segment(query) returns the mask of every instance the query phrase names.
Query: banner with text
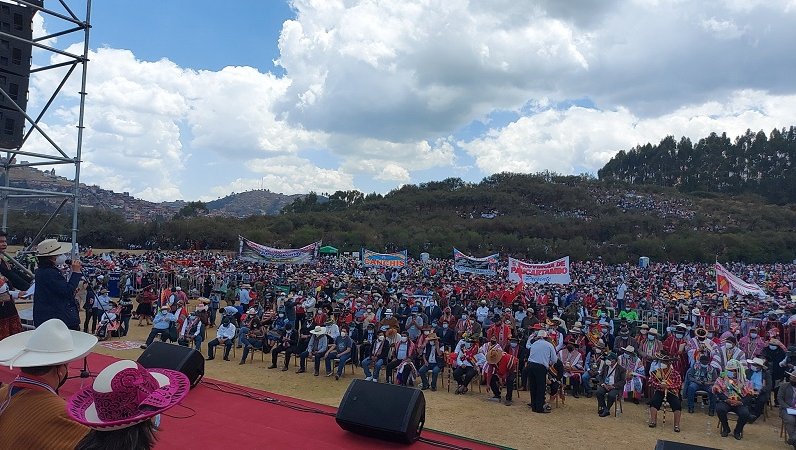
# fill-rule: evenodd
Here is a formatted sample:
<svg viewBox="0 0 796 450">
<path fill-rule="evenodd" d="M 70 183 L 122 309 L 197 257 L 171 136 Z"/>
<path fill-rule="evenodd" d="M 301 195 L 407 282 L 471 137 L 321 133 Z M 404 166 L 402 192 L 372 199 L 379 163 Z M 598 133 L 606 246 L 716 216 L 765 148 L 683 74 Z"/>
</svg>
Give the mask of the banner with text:
<svg viewBox="0 0 796 450">
<path fill-rule="evenodd" d="M 759 285 L 752 283 L 748 283 L 733 274 L 718 262 L 715 264 L 717 291 L 729 295 L 751 295 L 762 298 L 767 297 L 765 292 Z"/>
<path fill-rule="evenodd" d="M 319 241 L 297 249 L 277 249 L 253 242 L 241 236 L 239 237 L 240 243 L 239 257 L 243 260 L 259 263 L 272 264 L 290 264 L 292 265 L 308 263 L 315 258 L 322 242 Z"/>
<path fill-rule="evenodd" d="M 535 264 L 529 263 L 519 260 L 513 258 L 509 258 L 509 268 L 508 281 L 530 283 L 555 284 L 569 284 L 571 280 L 569 262 L 569 256 L 551 262 Z"/>
<path fill-rule="evenodd" d="M 405 267 L 407 264 L 408 254 L 406 250 L 399 252 L 391 253 L 387 254 L 374 252 L 363 248 L 360 253 L 361 257 L 361 265 L 364 267 Z"/>
<path fill-rule="evenodd" d="M 497 269 L 499 257 L 499 254 L 490 255 L 482 258 L 478 258 L 466 255 L 454 248 L 453 250 L 454 262 L 454 269 L 463 273 L 469 273 L 493 276 L 497 275 Z"/>
</svg>

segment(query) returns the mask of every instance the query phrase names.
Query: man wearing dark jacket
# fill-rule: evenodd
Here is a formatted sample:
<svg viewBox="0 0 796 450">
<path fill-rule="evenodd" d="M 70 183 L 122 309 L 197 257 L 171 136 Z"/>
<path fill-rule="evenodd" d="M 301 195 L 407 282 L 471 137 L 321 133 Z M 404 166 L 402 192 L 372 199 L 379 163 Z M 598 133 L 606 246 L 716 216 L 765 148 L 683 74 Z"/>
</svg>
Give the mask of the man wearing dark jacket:
<svg viewBox="0 0 796 450">
<path fill-rule="evenodd" d="M 626 369 L 620 364 L 618 364 L 618 356 L 613 352 L 609 352 L 605 358 L 608 364 L 604 364 L 599 375 L 599 385 L 596 392 L 596 396 L 598 401 L 598 412 L 600 417 L 606 417 L 611 415 L 611 408 L 619 395 L 621 395 L 626 381 Z"/>
<path fill-rule="evenodd" d="M 279 344 L 271 351 L 272 361 L 271 365 L 267 368 L 272 369 L 277 368 L 277 357 L 280 352 L 284 352 L 285 354 L 282 371 L 287 371 L 291 356 L 295 353 L 298 347 L 299 335 L 299 331 L 293 330 L 293 323 L 288 323 L 285 327 L 285 332 Z"/>
<path fill-rule="evenodd" d="M 38 268 L 35 273 L 35 284 L 33 314 L 34 325 L 38 326 L 50 319 L 56 318 L 64 322 L 69 329 L 80 331 L 80 320 L 75 294 L 82 276 L 82 267 L 80 261 L 74 260 L 71 265 L 72 272 L 68 282 L 62 275 L 58 266 L 64 264 L 72 248 L 71 244 L 60 243 L 53 239 L 47 239 L 38 244 L 37 249 Z"/>
</svg>

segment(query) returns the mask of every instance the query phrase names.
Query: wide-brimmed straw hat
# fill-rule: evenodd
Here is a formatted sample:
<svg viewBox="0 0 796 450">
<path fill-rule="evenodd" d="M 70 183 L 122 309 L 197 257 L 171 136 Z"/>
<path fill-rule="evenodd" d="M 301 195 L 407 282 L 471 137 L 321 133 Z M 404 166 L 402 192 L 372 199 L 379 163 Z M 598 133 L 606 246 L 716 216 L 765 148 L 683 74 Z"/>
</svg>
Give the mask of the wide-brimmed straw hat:
<svg viewBox="0 0 796 450">
<path fill-rule="evenodd" d="M 140 423 L 157 415 L 177 404 L 186 396 L 190 388 L 189 379 L 182 372 L 166 369 L 146 369 L 129 360 L 121 360 L 109 365 L 98 374 L 91 386 L 84 388 L 73 395 L 68 402 L 67 411 L 72 419 L 90 428 L 101 431 L 110 431 L 124 428 Z"/>
<path fill-rule="evenodd" d="M 0 365 L 15 367 L 39 367 L 60 365 L 83 357 L 89 353 L 98 341 L 97 336 L 68 329 L 64 322 L 58 319 L 50 319 L 34 330 L 22 332 L 8 337 L 0 341 Z"/>
<path fill-rule="evenodd" d="M 493 348 L 488 351 L 486 355 L 486 359 L 488 364 L 496 364 L 500 361 L 502 357 L 504 352 L 499 348 Z"/>
<path fill-rule="evenodd" d="M 316 326 L 312 331 L 311 329 L 310 333 L 316 335 L 321 335 L 326 334 L 326 327 L 321 326 Z"/>
<path fill-rule="evenodd" d="M 654 359 L 662 361 L 672 361 L 676 360 L 676 358 L 662 351 L 660 351 L 654 355 Z"/>
<path fill-rule="evenodd" d="M 36 257 L 49 256 L 55 256 L 72 252 L 72 244 L 59 242 L 55 239 L 45 239 L 37 245 Z"/>
<path fill-rule="evenodd" d="M 755 358 L 746 360 L 747 364 L 758 365 L 756 366 L 765 367 L 767 362 L 763 359 L 759 357 L 755 357 Z"/>
</svg>

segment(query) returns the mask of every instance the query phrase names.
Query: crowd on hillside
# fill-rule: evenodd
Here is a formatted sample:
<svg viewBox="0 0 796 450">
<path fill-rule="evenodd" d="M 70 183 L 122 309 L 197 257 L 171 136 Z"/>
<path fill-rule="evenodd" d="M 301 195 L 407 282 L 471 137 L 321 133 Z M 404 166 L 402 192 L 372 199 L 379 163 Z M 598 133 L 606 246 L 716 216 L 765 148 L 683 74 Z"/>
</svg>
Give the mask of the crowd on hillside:
<svg viewBox="0 0 796 450">
<path fill-rule="evenodd" d="M 689 201 L 683 198 L 667 198 L 657 195 L 632 191 L 618 190 L 598 188 L 590 188 L 590 193 L 596 200 L 598 204 L 605 205 L 611 205 L 616 207 L 624 212 L 633 211 L 638 211 L 650 213 L 662 218 L 674 218 L 684 220 L 689 220 L 693 219 L 696 213 L 694 209 L 694 205 Z"/>
</svg>

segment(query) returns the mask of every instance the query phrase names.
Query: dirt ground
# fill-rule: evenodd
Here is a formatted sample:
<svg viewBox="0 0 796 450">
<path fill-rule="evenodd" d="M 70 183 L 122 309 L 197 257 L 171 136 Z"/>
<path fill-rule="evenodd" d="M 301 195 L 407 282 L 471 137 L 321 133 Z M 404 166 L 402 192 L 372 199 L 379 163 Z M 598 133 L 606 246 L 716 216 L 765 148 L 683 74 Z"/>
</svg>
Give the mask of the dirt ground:
<svg viewBox="0 0 796 450">
<path fill-rule="evenodd" d="M 488 390 L 484 385 L 480 394 L 477 388 L 465 395 L 459 396 L 447 392 L 447 376 L 445 385 L 436 392 L 425 391 L 426 405 L 426 427 L 517 449 L 546 448 L 552 449 L 581 448 L 614 448 L 653 449 L 658 439 L 670 440 L 723 449 L 774 448 L 784 449 L 788 447 L 779 436 L 780 421 L 777 410 L 770 410 L 768 419 L 746 427 L 743 441 L 720 437 L 716 418 L 707 416 L 707 409 L 698 408 L 694 414 L 683 413 L 680 433 L 672 432 L 673 416 L 670 411 L 667 415 L 667 423 L 663 425 L 660 415 L 658 427 L 653 430 L 647 427 L 648 410 L 644 405 L 624 404 L 624 413 L 617 417 L 598 418 L 595 399 L 566 397 L 566 405 L 555 407 L 550 415 L 532 414 L 526 404 L 529 400 L 528 392 L 518 392 L 511 407 L 488 401 Z M 350 379 L 365 377 L 357 367 L 353 376 L 348 368 L 344 377 L 336 382 L 334 378 L 314 377 L 311 372 L 296 374 L 292 362 L 290 371 L 283 372 L 278 369 L 268 370 L 270 354 L 261 362 L 261 353 L 256 353 L 252 364 L 240 365 L 231 354 L 232 361 L 225 361 L 220 357 L 206 363 L 205 376 L 332 406 L 338 406 Z M 98 345 L 94 351 L 120 358 L 137 359 L 143 350 L 111 350 Z M 151 327 L 138 327 L 135 321 L 131 323 L 131 334 L 122 340 L 144 341 Z M 209 329 L 208 338 L 214 337 L 215 329 Z"/>
</svg>

